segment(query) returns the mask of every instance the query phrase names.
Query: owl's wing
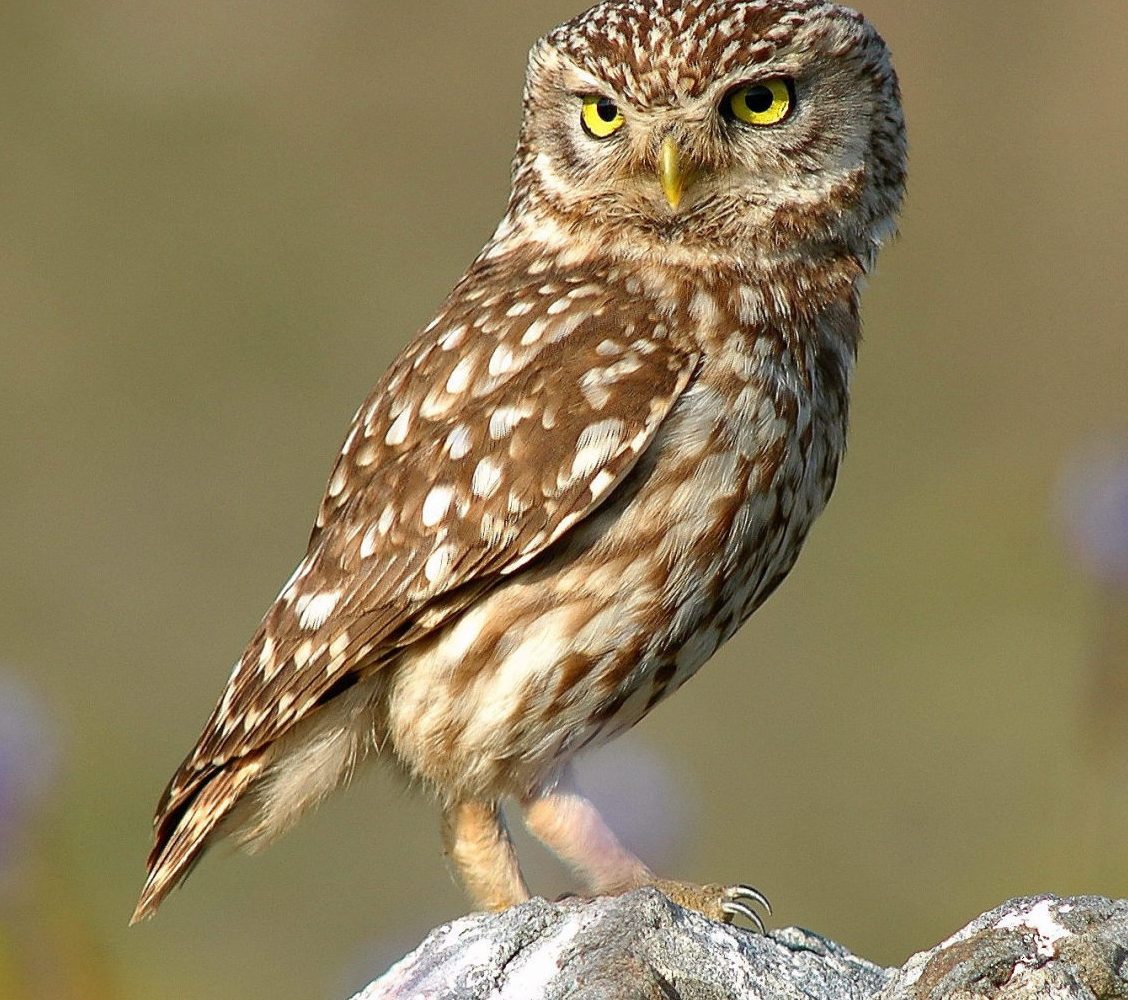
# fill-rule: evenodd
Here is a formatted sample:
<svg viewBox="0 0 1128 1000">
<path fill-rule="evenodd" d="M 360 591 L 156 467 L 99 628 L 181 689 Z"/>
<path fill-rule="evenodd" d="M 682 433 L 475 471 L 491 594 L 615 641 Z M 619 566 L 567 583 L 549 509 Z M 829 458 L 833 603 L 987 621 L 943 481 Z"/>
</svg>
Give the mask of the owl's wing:
<svg viewBox="0 0 1128 1000">
<path fill-rule="evenodd" d="M 193 751 L 170 784 L 157 813 L 157 846 L 202 784 L 236 758 L 249 758 L 358 676 L 438 625 L 489 586 L 537 556 L 607 498 L 639 458 L 691 379 L 698 360 L 692 348 L 672 341 L 660 316 L 601 285 L 576 285 L 539 274 L 500 290 L 491 284 L 488 258 L 457 287 L 438 319 L 402 353 L 358 412 L 330 480 L 306 556 L 261 623 Z"/>
</svg>

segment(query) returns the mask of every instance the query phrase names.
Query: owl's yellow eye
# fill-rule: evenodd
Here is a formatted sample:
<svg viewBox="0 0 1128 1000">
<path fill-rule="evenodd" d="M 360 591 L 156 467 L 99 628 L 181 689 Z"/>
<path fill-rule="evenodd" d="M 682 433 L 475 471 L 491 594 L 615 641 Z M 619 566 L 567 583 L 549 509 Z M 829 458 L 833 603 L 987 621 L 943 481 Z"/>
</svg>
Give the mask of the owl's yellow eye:
<svg viewBox="0 0 1128 1000">
<path fill-rule="evenodd" d="M 789 116 L 795 103 L 793 85 L 789 80 L 778 78 L 759 83 L 740 85 L 726 95 L 722 108 L 726 115 L 745 124 L 763 127 L 779 124 Z"/>
<path fill-rule="evenodd" d="M 625 119 L 615 102 L 609 98 L 594 96 L 583 97 L 582 123 L 586 132 L 594 138 L 605 139 L 617 132 L 625 123 Z"/>
</svg>

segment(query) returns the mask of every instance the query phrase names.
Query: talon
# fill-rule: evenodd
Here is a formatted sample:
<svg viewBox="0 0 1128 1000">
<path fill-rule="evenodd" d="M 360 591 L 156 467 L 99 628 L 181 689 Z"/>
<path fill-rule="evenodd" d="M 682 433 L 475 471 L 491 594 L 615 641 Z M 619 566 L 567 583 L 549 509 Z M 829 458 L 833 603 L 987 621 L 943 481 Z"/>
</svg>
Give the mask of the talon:
<svg viewBox="0 0 1128 1000">
<path fill-rule="evenodd" d="M 773 915 L 773 909 L 769 899 L 761 892 L 752 886 L 741 884 L 729 888 L 726 893 L 727 898 L 734 900 L 741 899 L 750 899 L 764 907 L 769 915 Z"/>
<path fill-rule="evenodd" d="M 766 927 L 758 913 L 749 906 L 737 900 L 729 899 L 722 903 L 721 908 L 724 913 L 730 917 L 742 916 L 755 926 L 758 932 L 762 935 L 766 934 Z"/>
<path fill-rule="evenodd" d="M 773 909 L 765 895 L 753 887 L 741 884 L 728 886 L 714 884 L 701 886 L 683 882 L 655 879 L 649 883 L 662 892 L 675 904 L 702 914 L 710 919 L 732 924 L 737 916 L 750 923 L 761 934 L 766 934 L 765 922 L 752 906 L 757 905 L 763 907 L 770 915 Z"/>
</svg>

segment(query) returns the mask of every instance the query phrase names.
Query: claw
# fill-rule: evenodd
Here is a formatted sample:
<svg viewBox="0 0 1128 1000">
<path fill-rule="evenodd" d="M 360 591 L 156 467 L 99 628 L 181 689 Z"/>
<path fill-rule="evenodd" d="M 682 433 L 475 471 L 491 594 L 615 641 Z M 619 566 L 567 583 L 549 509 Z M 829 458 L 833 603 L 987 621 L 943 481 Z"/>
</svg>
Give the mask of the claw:
<svg viewBox="0 0 1128 1000">
<path fill-rule="evenodd" d="M 751 886 L 742 884 L 730 887 L 725 894 L 730 899 L 734 900 L 741 899 L 750 899 L 764 907 L 769 915 L 773 915 L 773 909 L 769 900 L 763 893 Z"/>
<path fill-rule="evenodd" d="M 690 883 L 659 879 L 655 879 L 650 883 L 675 904 L 702 914 L 709 919 L 732 923 L 738 916 L 752 925 L 762 934 L 766 933 L 764 921 L 753 906 L 759 906 L 772 913 L 771 905 L 766 896 L 758 890 L 748 885 L 695 885 Z"/>
<path fill-rule="evenodd" d="M 721 904 L 722 911 L 729 917 L 742 916 L 755 926 L 758 932 L 762 935 L 766 933 L 766 926 L 758 913 L 749 906 L 737 900 L 728 899 Z"/>
</svg>

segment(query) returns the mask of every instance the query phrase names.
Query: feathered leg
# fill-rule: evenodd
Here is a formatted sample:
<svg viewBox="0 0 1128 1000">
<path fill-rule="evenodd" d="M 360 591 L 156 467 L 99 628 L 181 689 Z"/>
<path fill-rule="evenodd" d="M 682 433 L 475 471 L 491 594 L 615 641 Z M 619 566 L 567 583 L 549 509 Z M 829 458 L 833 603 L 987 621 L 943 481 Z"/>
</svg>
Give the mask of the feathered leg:
<svg viewBox="0 0 1128 1000">
<path fill-rule="evenodd" d="M 613 895 L 646 885 L 657 888 L 678 905 L 697 911 L 714 920 L 730 922 L 737 916 L 743 917 L 763 932 L 763 921 L 749 903 L 756 903 L 770 910 L 770 905 L 763 895 L 749 886 L 698 885 L 659 878 L 622 844 L 606 824 L 593 804 L 576 789 L 571 772 L 567 768 L 556 782 L 523 801 L 524 818 L 529 831 L 577 871 L 594 894 Z"/>
<path fill-rule="evenodd" d="M 515 851 L 498 804 L 475 801 L 463 801 L 448 807 L 444 812 L 443 836 L 446 853 L 454 864 L 466 889 L 482 909 L 501 910 L 529 899 L 529 892 L 520 868 Z"/>
</svg>

